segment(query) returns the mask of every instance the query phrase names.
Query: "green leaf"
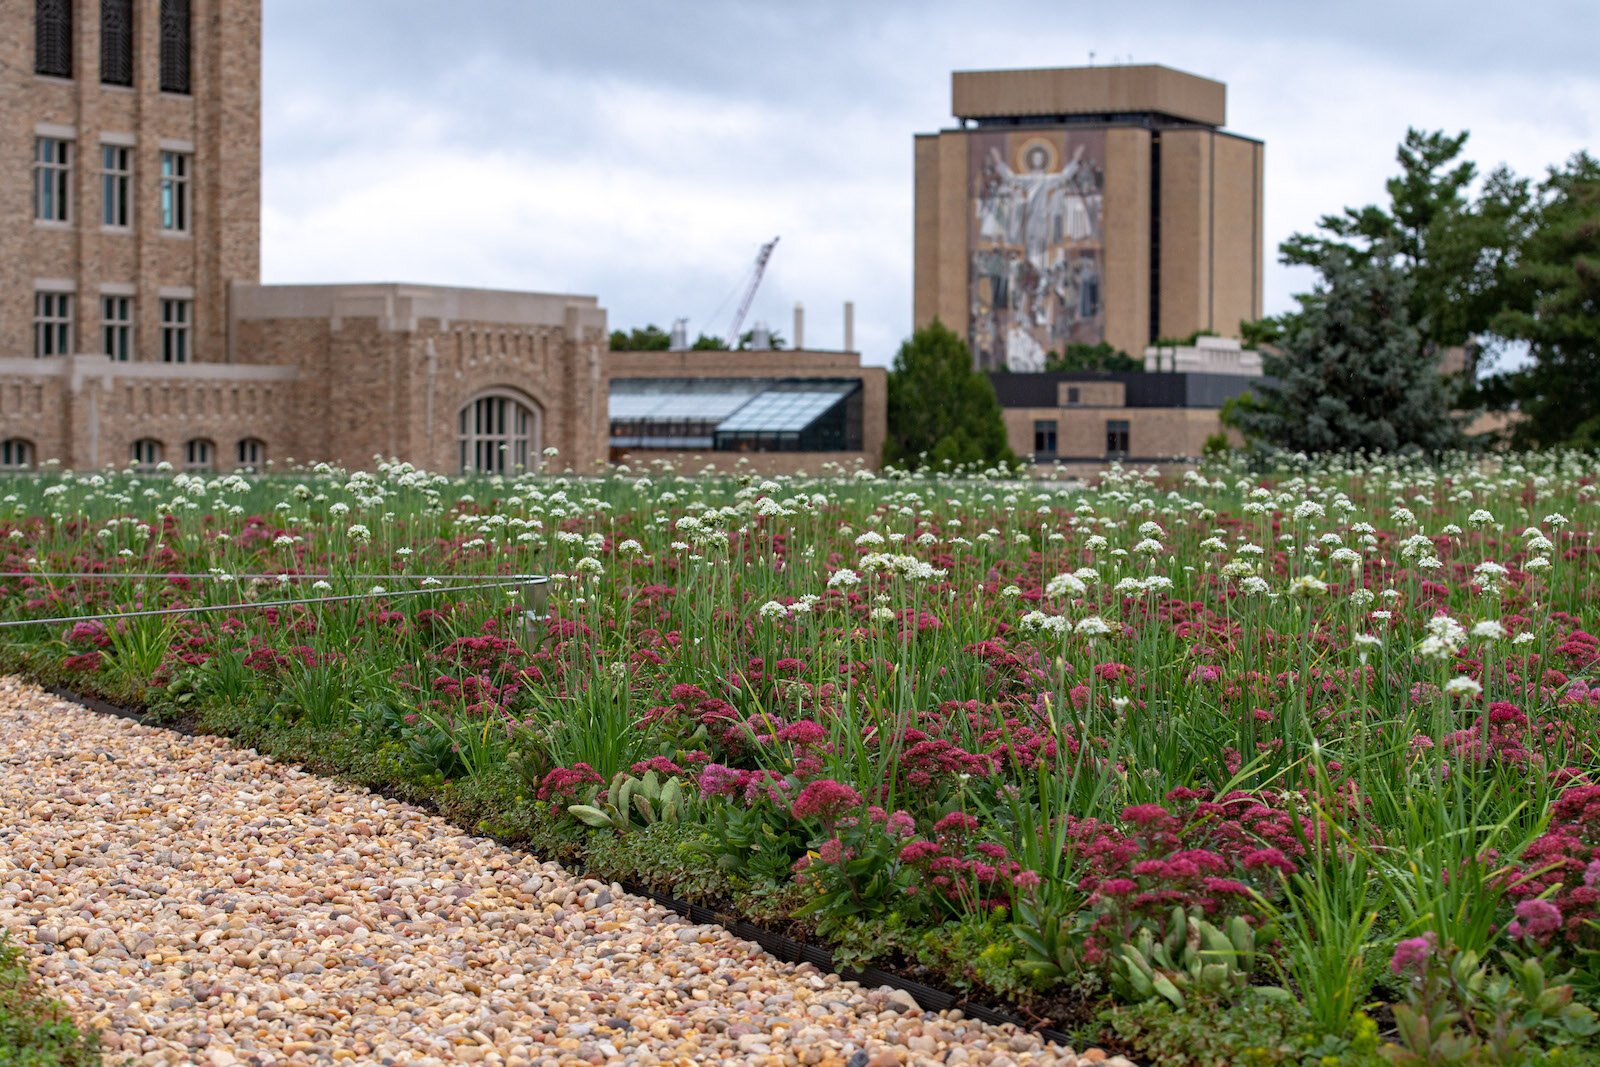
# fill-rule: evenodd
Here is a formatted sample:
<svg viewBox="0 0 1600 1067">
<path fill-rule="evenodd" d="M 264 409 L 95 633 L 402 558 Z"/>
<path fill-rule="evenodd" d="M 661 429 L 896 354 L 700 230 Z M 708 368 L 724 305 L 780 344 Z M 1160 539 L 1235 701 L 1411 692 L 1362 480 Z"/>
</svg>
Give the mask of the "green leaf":
<svg viewBox="0 0 1600 1067">
<path fill-rule="evenodd" d="M 1184 1005 L 1184 996 L 1166 975 L 1158 973 L 1152 977 L 1151 982 L 1156 992 L 1171 1003 L 1175 1007 L 1181 1009 Z"/>
<path fill-rule="evenodd" d="M 604 811 L 589 805 L 570 805 L 567 810 L 582 822 L 592 827 L 609 827 L 613 826 L 612 818 Z"/>
</svg>

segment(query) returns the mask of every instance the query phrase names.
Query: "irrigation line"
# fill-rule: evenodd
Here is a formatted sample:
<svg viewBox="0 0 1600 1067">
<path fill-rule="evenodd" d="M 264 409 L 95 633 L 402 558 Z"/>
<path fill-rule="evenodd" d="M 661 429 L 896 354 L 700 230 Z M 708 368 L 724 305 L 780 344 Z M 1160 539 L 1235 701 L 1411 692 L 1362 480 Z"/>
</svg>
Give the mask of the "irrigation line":
<svg viewBox="0 0 1600 1067">
<path fill-rule="evenodd" d="M 431 579 L 443 581 L 495 581 L 512 580 L 535 582 L 548 577 L 537 575 L 500 575 L 373 574 L 242 573 L 114 572 L 75 572 L 30 571 L 26 572 L 0 572 L 0 579 L 28 577 L 72 579 L 189 580 L 238 581 L 252 580 L 291 581 L 342 579 L 357 580 L 422 580 Z"/>
<path fill-rule="evenodd" d="M 160 609 L 36 619 L 22 619 L 0 620 L 0 629 L 32 625 L 61 625 L 80 622 L 257 609 L 261 608 L 344 602 L 382 597 L 399 597 L 483 590 L 487 586 L 480 584 L 434 587 L 420 589 L 361 593 L 312 598 L 299 598 Z M 528 577 L 511 579 L 503 579 L 498 583 L 498 587 L 527 586 L 535 584 Z"/>
</svg>

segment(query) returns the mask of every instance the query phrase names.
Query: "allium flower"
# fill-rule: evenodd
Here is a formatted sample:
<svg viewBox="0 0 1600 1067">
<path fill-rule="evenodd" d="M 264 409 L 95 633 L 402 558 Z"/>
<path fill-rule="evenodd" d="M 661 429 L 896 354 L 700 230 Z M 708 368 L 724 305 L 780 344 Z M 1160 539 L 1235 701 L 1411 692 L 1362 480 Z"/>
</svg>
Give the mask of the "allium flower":
<svg viewBox="0 0 1600 1067">
<path fill-rule="evenodd" d="M 1472 625 L 1471 635 L 1489 641 L 1503 640 L 1508 634 L 1505 628 L 1498 620 L 1484 620 Z"/>
<path fill-rule="evenodd" d="M 1444 690 L 1447 695 L 1469 697 L 1476 696 L 1482 693 L 1482 685 L 1470 677 L 1458 676 L 1451 679 L 1445 683 Z"/>
<path fill-rule="evenodd" d="M 1397 976 L 1407 973 L 1422 973 L 1436 946 L 1437 939 L 1435 933 L 1429 932 L 1421 936 L 1402 940 L 1397 944 L 1391 959 L 1390 971 Z"/>
<path fill-rule="evenodd" d="M 1073 630 L 1078 634 L 1091 638 L 1102 636 L 1110 633 L 1112 628 L 1104 619 L 1098 616 L 1088 616 L 1078 621 Z"/>
<path fill-rule="evenodd" d="M 1084 583 L 1072 574 L 1060 574 L 1050 580 L 1045 589 L 1046 594 L 1052 597 L 1075 596 L 1082 596 L 1088 591 Z"/>
<path fill-rule="evenodd" d="M 1291 584 L 1289 590 L 1291 596 L 1302 597 L 1309 597 L 1326 593 L 1328 588 L 1326 583 L 1312 576 L 1306 575 L 1295 579 Z"/>
<path fill-rule="evenodd" d="M 1585 871 L 1583 883 L 1586 888 L 1600 890 L 1600 858 L 1590 862 Z"/>
<path fill-rule="evenodd" d="M 1494 522 L 1494 518 L 1490 512 L 1484 509 L 1477 509 L 1470 513 L 1467 519 L 1469 525 L 1475 527 L 1480 527 L 1485 526 Z"/>
<path fill-rule="evenodd" d="M 830 588 L 837 587 L 844 587 L 859 584 L 861 579 L 855 571 L 845 568 L 841 568 L 833 573 L 827 583 Z"/>
</svg>

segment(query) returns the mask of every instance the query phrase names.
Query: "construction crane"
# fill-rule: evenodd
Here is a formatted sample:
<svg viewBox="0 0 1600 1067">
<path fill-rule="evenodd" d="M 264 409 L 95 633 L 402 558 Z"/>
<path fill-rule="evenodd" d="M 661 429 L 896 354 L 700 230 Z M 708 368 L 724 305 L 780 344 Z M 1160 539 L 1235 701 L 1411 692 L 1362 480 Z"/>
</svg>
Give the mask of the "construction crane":
<svg viewBox="0 0 1600 1067">
<path fill-rule="evenodd" d="M 753 276 L 731 322 L 726 338 L 726 344 L 729 349 L 737 349 L 740 336 L 740 330 L 762 280 L 766 267 L 779 238 L 775 236 L 771 241 L 762 245 L 758 252 L 755 262 Z"/>
</svg>

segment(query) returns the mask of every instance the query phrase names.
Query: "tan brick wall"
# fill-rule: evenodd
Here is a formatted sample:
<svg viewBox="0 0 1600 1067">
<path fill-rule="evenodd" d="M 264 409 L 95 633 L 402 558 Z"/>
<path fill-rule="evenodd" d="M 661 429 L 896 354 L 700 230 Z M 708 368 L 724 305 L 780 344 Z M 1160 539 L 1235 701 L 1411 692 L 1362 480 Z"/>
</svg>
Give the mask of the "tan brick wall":
<svg viewBox="0 0 1600 1067">
<path fill-rule="evenodd" d="M 1161 337 L 1181 337 L 1199 329 L 1211 329 L 1210 309 L 1212 131 L 1199 129 L 1161 131 L 1161 191 L 1160 302 L 1159 333 Z"/>
<path fill-rule="evenodd" d="M 952 113 L 960 117 L 1035 116 L 1151 111 L 1216 126 L 1225 124 L 1226 87 L 1223 83 L 1158 65 L 1115 65 L 1111 66 L 955 72 L 952 76 Z"/>
<path fill-rule="evenodd" d="M 1033 456 L 1035 422 L 1053 420 L 1057 423 L 1057 455 L 1072 460 L 1105 456 L 1108 420 L 1129 422 L 1129 455 L 1139 460 L 1164 460 L 1200 457 L 1207 437 L 1222 430 L 1217 409 L 1096 407 L 1079 406 L 1046 408 L 1008 408 L 1003 411 L 1009 445 L 1019 456 Z"/>
<path fill-rule="evenodd" d="M 1126 402 L 1126 387 L 1124 383 L 1116 381 L 1089 381 L 1067 382 L 1059 382 L 1057 389 L 1058 405 L 1062 407 L 1123 407 Z M 1068 399 L 1075 390 L 1078 398 L 1075 404 Z"/>
<path fill-rule="evenodd" d="M 93 354 L 43 361 L 28 358 L 0 360 L 0 439 L 17 437 L 34 443 L 36 458 L 83 470 L 127 464 L 133 441 L 148 438 L 161 442 L 165 459 L 182 468 L 185 443 L 196 438 L 212 441 L 216 468 L 232 469 L 240 439 L 253 437 L 267 441 L 267 458 L 281 462 L 300 448 L 295 368 L 232 367 L 218 364 L 180 366 L 158 363 L 113 363 Z"/>
<path fill-rule="evenodd" d="M 940 241 L 941 222 L 939 198 L 940 175 L 939 168 L 940 134 L 915 135 L 914 144 L 913 293 L 913 328 L 920 328 L 941 315 L 938 303 L 941 270 Z"/>
<path fill-rule="evenodd" d="M 591 297 L 387 284 L 317 286 L 236 286 L 232 295 L 234 359 L 239 363 L 299 367 L 295 409 L 303 428 L 297 440 L 305 458 L 369 468 L 375 456 L 398 458 L 445 474 L 459 472 L 458 417 L 465 405 L 490 392 L 510 394 L 538 413 L 530 450 L 559 449 L 552 466 L 588 471 L 605 462 L 603 356 L 607 334 L 605 313 Z"/>
<path fill-rule="evenodd" d="M 100 285 L 135 283 L 135 359 L 160 359 L 160 290 L 193 289 L 191 357 L 196 363 L 226 359 L 226 287 L 230 280 L 255 281 L 259 272 L 260 0 L 193 0 L 191 8 L 191 96 L 159 92 L 159 0 L 135 0 L 135 85 L 131 88 L 101 85 L 99 4 L 78 0 L 74 13 L 74 77 L 69 80 L 34 75 L 34 4 L 28 0 L 0 0 L 0 81 L 0 158 L 7 160 L 0 185 L 0 323 L 0 358 L 31 355 L 35 279 L 64 279 L 75 283 L 75 351 L 100 353 Z M 71 221 L 64 230 L 34 223 L 31 202 L 31 164 L 35 130 L 41 123 L 73 131 Z M 193 145 L 190 184 L 191 226 L 187 236 L 174 236 L 159 229 L 159 161 L 163 141 Z M 105 138 L 132 139 L 131 226 L 124 231 L 102 228 L 101 147 Z"/>
<path fill-rule="evenodd" d="M 1141 129 L 1123 128 L 1107 130 L 1104 197 L 1104 266 L 1105 340 L 1114 347 L 1131 354 L 1141 352 L 1148 339 L 1149 324 L 1150 170 L 1150 131 Z"/>
<path fill-rule="evenodd" d="M 1223 336 L 1238 336 L 1240 321 L 1253 321 L 1260 317 L 1261 260 L 1262 238 L 1259 215 L 1262 144 L 1254 141 L 1218 134 L 1212 139 L 1215 153 L 1214 220 L 1212 230 L 1210 275 L 1213 281 L 1208 319 L 1211 328 Z"/>
</svg>

